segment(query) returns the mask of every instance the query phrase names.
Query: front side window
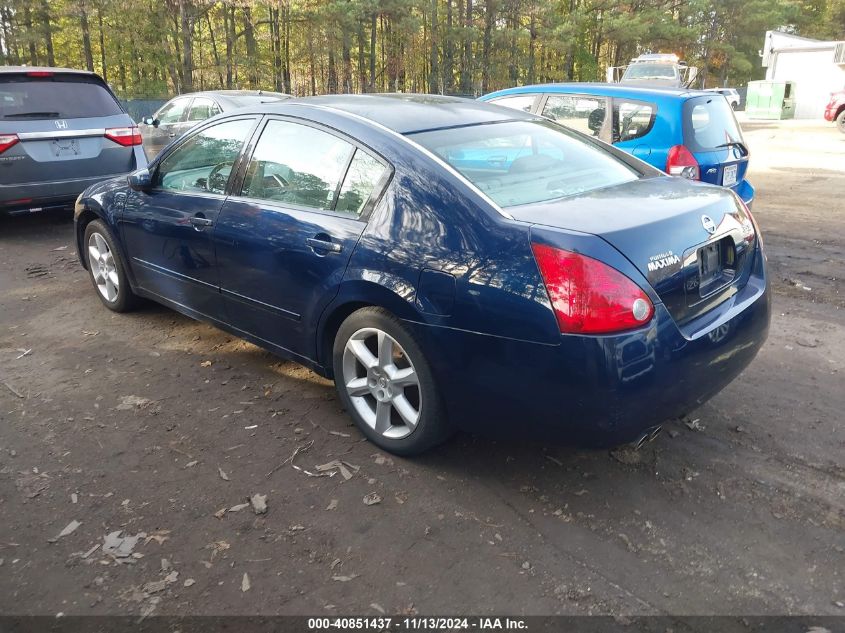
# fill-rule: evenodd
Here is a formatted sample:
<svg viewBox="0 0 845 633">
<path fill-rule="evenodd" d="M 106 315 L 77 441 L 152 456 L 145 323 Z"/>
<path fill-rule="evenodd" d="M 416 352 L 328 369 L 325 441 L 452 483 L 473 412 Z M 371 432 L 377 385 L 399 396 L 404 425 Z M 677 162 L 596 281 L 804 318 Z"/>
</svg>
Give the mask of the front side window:
<svg viewBox="0 0 845 633">
<path fill-rule="evenodd" d="M 613 132 L 612 137 L 613 143 L 629 141 L 643 137 L 651 130 L 655 119 L 656 108 L 653 104 L 615 99 L 613 106 Z"/>
<path fill-rule="evenodd" d="M 172 101 L 164 106 L 157 116 L 160 124 L 168 124 L 177 123 L 182 120 L 184 113 L 190 102 L 190 99 L 186 98 L 180 98 Z"/>
<path fill-rule="evenodd" d="M 535 95 L 514 95 L 497 98 L 492 100 L 489 102 L 497 105 L 527 112 L 531 112 L 535 101 Z"/>
<path fill-rule="evenodd" d="M 217 114 L 221 111 L 213 100 L 202 97 L 198 97 L 194 99 L 189 112 L 187 121 L 199 121 L 204 120 Z"/>
<path fill-rule="evenodd" d="M 162 160 L 156 171 L 154 182 L 155 187 L 163 190 L 223 194 L 232 169 L 244 143 L 254 124 L 254 119 L 240 119 L 221 123 L 204 129 L 188 138 Z"/>
<path fill-rule="evenodd" d="M 602 97 L 598 97 L 571 95 L 550 95 L 547 99 L 542 114 L 562 125 L 592 136 L 599 136 L 606 117 L 606 100 Z"/>
<path fill-rule="evenodd" d="M 510 121 L 419 133 L 410 136 L 450 164 L 500 206 L 506 207 L 552 200 L 636 180 L 640 174 L 599 145 L 551 122 L 543 121 Z"/>
<path fill-rule="evenodd" d="M 271 119 L 266 125 L 248 166 L 242 192 L 243 196 L 320 210 L 331 210 L 335 203 L 335 197 L 355 148 L 352 144 L 324 131 L 300 124 Z"/>
</svg>

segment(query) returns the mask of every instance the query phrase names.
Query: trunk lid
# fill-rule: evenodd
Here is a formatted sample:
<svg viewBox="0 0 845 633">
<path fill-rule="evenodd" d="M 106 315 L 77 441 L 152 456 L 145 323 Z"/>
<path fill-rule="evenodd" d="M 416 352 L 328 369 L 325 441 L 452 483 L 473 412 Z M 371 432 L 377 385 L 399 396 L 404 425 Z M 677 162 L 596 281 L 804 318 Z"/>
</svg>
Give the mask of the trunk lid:
<svg viewBox="0 0 845 633">
<path fill-rule="evenodd" d="M 644 276 L 677 322 L 683 323 L 711 309 L 742 288 L 748 279 L 756 238 L 751 218 L 731 193 L 723 189 L 670 177 L 654 177 L 635 181 L 560 200 L 507 208 L 517 220 L 597 235 L 621 252 Z"/>
</svg>

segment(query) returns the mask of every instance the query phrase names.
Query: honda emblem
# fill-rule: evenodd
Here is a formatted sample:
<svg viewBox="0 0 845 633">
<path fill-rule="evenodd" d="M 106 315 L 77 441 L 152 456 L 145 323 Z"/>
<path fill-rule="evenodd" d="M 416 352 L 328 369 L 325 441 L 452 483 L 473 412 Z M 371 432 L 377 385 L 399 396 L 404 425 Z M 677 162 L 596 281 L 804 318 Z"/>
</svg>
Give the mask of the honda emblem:
<svg viewBox="0 0 845 633">
<path fill-rule="evenodd" d="M 54 123 L 57 129 L 63 130 L 68 128 L 68 124 L 66 120 L 55 120 Z"/>
</svg>

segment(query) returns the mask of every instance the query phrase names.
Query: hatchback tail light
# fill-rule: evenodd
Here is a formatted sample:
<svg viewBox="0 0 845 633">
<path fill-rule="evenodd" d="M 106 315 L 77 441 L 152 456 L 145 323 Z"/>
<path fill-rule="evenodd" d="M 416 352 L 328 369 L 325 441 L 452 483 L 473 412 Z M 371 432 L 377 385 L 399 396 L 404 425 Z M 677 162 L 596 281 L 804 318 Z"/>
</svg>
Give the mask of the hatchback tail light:
<svg viewBox="0 0 845 633">
<path fill-rule="evenodd" d="M 654 313 L 653 304 L 645 292 L 630 279 L 611 267 L 593 258 L 545 245 L 533 243 L 532 249 L 543 278 L 561 333 L 599 334 L 620 332 L 641 326 L 649 321 Z"/>
<path fill-rule="evenodd" d="M 139 130 L 137 126 L 130 126 L 132 127 L 109 128 L 105 130 L 105 137 L 123 146 L 133 146 L 142 144 L 142 138 Z"/>
<path fill-rule="evenodd" d="M 26 73 L 28 77 L 40 78 L 53 77 L 55 72 L 49 71 L 30 71 Z"/>
<path fill-rule="evenodd" d="M 688 148 L 683 145 L 677 145 L 670 148 L 667 159 L 666 168 L 665 170 L 669 175 L 678 176 L 693 180 L 700 180 L 700 170 L 698 162 Z"/>
<path fill-rule="evenodd" d="M 19 142 L 19 137 L 15 134 L 0 134 L 0 154 L 1 154 Z"/>
</svg>

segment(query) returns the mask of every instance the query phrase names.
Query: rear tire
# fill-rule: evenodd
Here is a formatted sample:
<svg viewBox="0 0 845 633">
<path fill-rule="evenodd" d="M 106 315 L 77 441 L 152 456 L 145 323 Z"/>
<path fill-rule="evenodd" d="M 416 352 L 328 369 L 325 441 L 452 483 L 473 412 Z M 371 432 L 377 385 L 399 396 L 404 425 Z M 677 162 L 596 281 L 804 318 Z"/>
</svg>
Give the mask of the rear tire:
<svg viewBox="0 0 845 633">
<path fill-rule="evenodd" d="M 363 434 L 378 447 L 395 454 L 408 456 L 422 453 L 447 439 L 452 433 L 432 372 L 422 350 L 410 331 L 399 319 L 381 308 L 368 307 L 357 310 L 342 323 L 335 338 L 333 350 L 333 364 L 335 384 L 341 401 Z"/>
<path fill-rule="evenodd" d="M 129 311 L 136 307 L 140 300 L 132 291 L 125 270 L 125 265 L 113 239 L 105 223 L 100 220 L 93 220 L 86 227 L 84 238 L 84 251 L 90 277 L 99 298 L 106 307 L 115 312 L 124 312 Z"/>
<path fill-rule="evenodd" d="M 838 115 L 835 120 L 836 122 L 837 128 L 841 133 L 845 134 L 845 109 L 843 109 Z"/>
</svg>

